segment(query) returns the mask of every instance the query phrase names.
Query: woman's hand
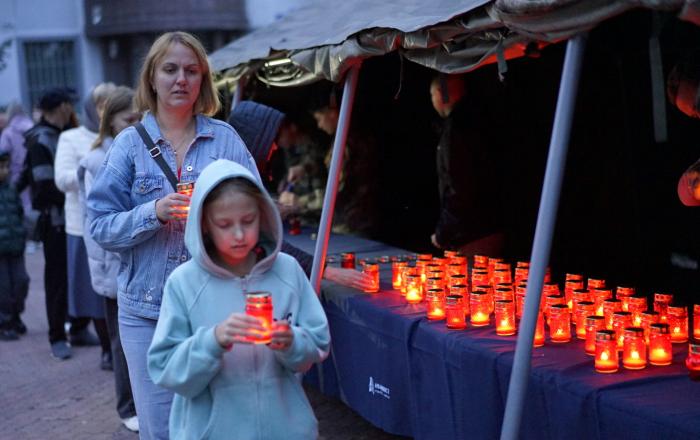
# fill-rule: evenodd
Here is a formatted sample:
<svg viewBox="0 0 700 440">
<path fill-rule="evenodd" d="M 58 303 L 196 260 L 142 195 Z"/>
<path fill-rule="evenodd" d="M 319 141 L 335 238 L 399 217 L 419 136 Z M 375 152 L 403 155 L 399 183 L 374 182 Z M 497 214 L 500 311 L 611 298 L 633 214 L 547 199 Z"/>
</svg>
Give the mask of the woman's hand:
<svg viewBox="0 0 700 440">
<path fill-rule="evenodd" d="M 374 287 L 374 285 L 372 277 L 362 272 L 357 271 L 353 269 L 341 268 L 327 266 L 323 273 L 323 278 L 337 283 L 342 285 L 360 290 L 368 290 Z"/>
<path fill-rule="evenodd" d="M 281 351 L 286 350 L 293 344 L 294 334 L 290 327 L 288 320 L 282 320 L 272 322 L 271 341 L 268 345 L 272 350 L 277 350 Z"/>
<path fill-rule="evenodd" d="M 186 195 L 174 192 L 167 195 L 156 202 L 156 216 L 163 224 L 171 220 L 186 218 L 189 211 L 190 197 Z"/>
<path fill-rule="evenodd" d="M 227 318 L 215 327 L 215 337 L 219 345 L 229 350 L 234 343 L 253 343 L 247 338 L 256 338 L 266 331 L 261 319 L 241 313 L 233 313 Z"/>
</svg>

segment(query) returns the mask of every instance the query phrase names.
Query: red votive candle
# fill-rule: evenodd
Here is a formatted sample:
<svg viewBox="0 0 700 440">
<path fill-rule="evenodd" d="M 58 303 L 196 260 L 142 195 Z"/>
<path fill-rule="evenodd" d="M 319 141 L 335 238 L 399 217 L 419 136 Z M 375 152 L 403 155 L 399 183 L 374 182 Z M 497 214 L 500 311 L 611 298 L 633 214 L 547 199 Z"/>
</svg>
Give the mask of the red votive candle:
<svg viewBox="0 0 700 440">
<path fill-rule="evenodd" d="M 448 280 L 447 284 L 448 290 L 451 286 L 458 285 L 462 285 L 467 286 L 467 279 L 466 275 L 462 274 L 453 274 L 448 276 Z"/>
<path fill-rule="evenodd" d="M 577 309 L 577 305 L 581 302 L 592 302 L 591 296 L 588 290 L 584 289 L 574 289 L 572 296 L 572 313 L 576 314 Z M 594 309 L 595 312 L 595 306 Z"/>
<path fill-rule="evenodd" d="M 486 292 L 477 290 L 472 292 L 470 295 L 470 317 L 472 326 L 477 327 L 487 326 L 490 322 L 490 307 L 489 303 L 490 301 L 489 294 Z"/>
<path fill-rule="evenodd" d="M 570 312 L 568 306 L 565 304 L 555 304 L 550 307 L 550 317 L 549 321 L 550 333 L 550 341 L 557 343 L 563 343 L 571 341 L 570 316 Z"/>
<path fill-rule="evenodd" d="M 515 292 L 516 314 L 516 318 L 521 320 L 523 312 L 526 291 L 527 287 L 525 283 L 520 283 L 522 284 L 517 285 Z"/>
<path fill-rule="evenodd" d="M 469 299 L 467 286 L 462 284 L 454 284 L 449 287 L 448 290 L 449 295 L 454 296 L 460 296 L 462 299 L 461 303 L 463 308 L 463 315 L 466 317 L 469 313 Z"/>
<path fill-rule="evenodd" d="M 696 381 L 700 381 L 700 342 L 696 341 L 689 343 L 689 349 L 688 356 L 685 361 L 686 366 L 689 372 L 690 380 Z"/>
<path fill-rule="evenodd" d="M 371 283 L 372 284 L 363 290 L 368 293 L 375 293 L 379 292 L 379 267 L 377 263 L 365 263 L 362 268 L 363 273 L 370 277 Z"/>
<path fill-rule="evenodd" d="M 670 365 L 672 362 L 672 348 L 668 324 L 662 323 L 657 323 L 655 324 L 650 324 L 649 349 L 648 355 L 650 364 L 659 366 Z"/>
<path fill-rule="evenodd" d="M 631 313 L 622 311 L 617 311 L 613 313 L 613 327 L 612 329 L 615 333 L 617 340 L 619 350 L 623 350 L 624 340 L 624 329 L 631 326 Z"/>
<path fill-rule="evenodd" d="M 516 268 L 515 267 L 514 283 L 516 286 L 522 282 L 527 280 L 529 273 L 529 263 L 518 262 Z M 527 264 L 527 266 L 520 266 L 523 264 Z"/>
<path fill-rule="evenodd" d="M 575 319 L 574 319 L 576 330 L 575 329 L 577 339 L 586 340 L 586 318 L 594 314 L 594 303 L 590 301 L 582 301 L 577 304 L 576 312 L 574 315 Z"/>
<path fill-rule="evenodd" d="M 426 299 L 427 307 L 426 312 L 428 320 L 440 320 L 445 319 L 445 297 L 443 289 L 429 289 L 426 294 Z"/>
<path fill-rule="evenodd" d="M 490 285 L 474 285 L 472 291 L 478 291 L 485 292 L 486 296 L 485 300 L 488 307 L 488 312 L 489 314 L 493 313 L 494 309 L 494 299 L 493 290 Z"/>
<path fill-rule="evenodd" d="M 629 327 L 624 330 L 624 342 L 622 363 L 625 368 L 635 370 L 645 368 L 647 363 L 647 355 L 646 344 L 644 340 L 644 332 L 642 328 L 638 327 Z"/>
<path fill-rule="evenodd" d="M 438 277 L 428 277 L 425 282 L 424 287 L 426 291 L 432 289 L 443 289 L 445 288 L 445 284 L 443 279 Z"/>
<path fill-rule="evenodd" d="M 355 253 L 351 252 L 344 252 L 346 253 L 341 253 L 341 267 L 344 268 L 355 269 L 356 265 L 355 260 Z"/>
<path fill-rule="evenodd" d="M 466 266 L 461 264 L 453 263 L 446 265 L 446 270 L 448 277 L 450 277 L 454 275 L 466 275 Z"/>
<path fill-rule="evenodd" d="M 482 268 L 487 269 L 489 260 L 488 256 L 480 255 L 474 255 L 474 268 Z"/>
<path fill-rule="evenodd" d="M 593 300 L 595 304 L 595 311 L 596 315 L 600 316 L 604 316 L 603 306 L 604 300 L 612 298 L 612 291 L 603 287 L 599 288 L 594 288 L 593 290 L 589 289 L 592 293 L 593 297 Z"/>
<path fill-rule="evenodd" d="M 628 286 L 618 286 L 616 290 L 616 295 L 614 296 L 622 302 L 622 311 L 628 311 L 628 303 L 629 305 L 628 299 L 635 294 L 635 288 Z"/>
<path fill-rule="evenodd" d="M 516 334 L 515 315 L 514 304 L 512 300 L 495 300 L 495 307 L 496 334 L 500 336 L 508 336 Z"/>
<path fill-rule="evenodd" d="M 512 279 L 510 270 L 502 269 L 495 269 L 493 274 L 492 281 L 493 285 L 508 283 L 508 284 L 512 283 Z"/>
<path fill-rule="evenodd" d="M 407 280 L 408 275 L 417 275 L 417 271 L 415 266 L 411 266 L 407 264 L 407 265 L 400 268 L 401 278 L 401 287 L 400 291 L 402 296 L 406 296 Z"/>
<path fill-rule="evenodd" d="M 659 313 L 659 323 L 667 323 L 667 308 L 673 300 L 673 295 L 665 293 L 655 293 L 654 296 L 653 310 Z"/>
<path fill-rule="evenodd" d="M 619 370 L 619 360 L 614 331 L 608 330 L 599 330 L 596 332 L 595 353 L 595 370 L 600 373 L 613 373 Z"/>
<path fill-rule="evenodd" d="M 247 340 L 255 344 L 266 344 L 271 342 L 271 328 L 273 312 L 272 297 L 270 292 L 262 291 L 252 292 L 246 294 L 246 298 L 245 311 L 246 315 L 255 317 L 259 319 L 265 329 L 263 332 L 256 332 L 256 335 L 252 337 L 247 337 Z"/>
<path fill-rule="evenodd" d="M 403 282 L 403 268 L 409 264 L 405 261 L 395 261 L 390 264 L 392 264 L 392 285 L 395 290 L 401 290 Z"/>
<path fill-rule="evenodd" d="M 545 343 L 545 333 L 544 318 L 542 312 L 538 312 L 538 315 L 533 343 L 533 347 L 537 348 L 543 346 Z"/>
<path fill-rule="evenodd" d="M 586 335 L 584 347 L 585 347 L 585 353 L 591 356 L 595 356 L 596 350 L 596 335 L 599 330 L 604 330 L 604 320 L 602 316 L 592 315 L 586 317 L 585 321 Z"/>
<path fill-rule="evenodd" d="M 194 186 L 194 182 L 181 182 L 176 184 L 176 189 L 177 193 L 185 195 L 191 197 L 193 192 Z M 186 218 L 190 208 L 189 204 L 185 206 L 181 206 L 178 208 L 178 212 L 177 216 L 182 218 Z"/>
<path fill-rule="evenodd" d="M 583 276 L 579 274 L 574 274 L 566 273 L 564 293 L 566 298 L 567 305 L 571 308 L 573 308 L 573 292 L 579 289 L 583 289 L 584 285 Z"/>
<path fill-rule="evenodd" d="M 448 295 L 445 300 L 446 326 L 450 329 L 462 329 L 466 328 L 465 314 L 464 312 L 463 297 L 460 295 Z"/>
<path fill-rule="evenodd" d="M 613 329 L 613 313 L 618 311 L 622 311 L 622 302 L 619 300 L 610 298 L 603 301 L 603 317 L 604 315 L 606 329 L 611 330 Z"/>
<path fill-rule="evenodd" d="M 694 305 L 693 306 L 693 337 L 697 339 L 700 339 L 700 305 L 696 304 Z"/>
<path fill-rule="evenodd" d="M 642 317 L 642 313 L 646 311 L 648 307 L 647 304 L 647 298 L 644 296 L 631 296 L 627 298 L 627 309 L 632 315 L 632 325 L 635 327 L 641 327 Z M 623 305 L 624 308 L 624 302 Z"/>
<path fill-rule="evenodd" d="M 658 312 L 652 311 L 646 311 L 641 314 L 641 326 L 644 330 L 645 341 L 648 346 L 649 342 L 650 328 L 650 324 L 660 323 L 659 322 L 660 317 Z"/>
<path fill-rule="evenodd" d="M 548 322 L 551 327 L 551 307 L 554 305 L 561 305 L 561 304 L 565 305 L 565 299 L 564 295 L 558 294 L 550 294 L 545 297 L 545 301 L 544 312 L 547 324 Z M 543 294 L 544 296 L 544 291 Z"/>
<path fill-rule="evenodd" d="M 669 329 L 670 329 L 672 343 L 684 343 L 688 341 L 688 316 L 686 307 L 669 306 L 667 309 Z"/>
<path fill-rule="evenodd" d="M 409 304 L 415 304 L 421 302 L 423 298 L 421 284 L 420 279 L 420 275 L 416 275 L 412 274 L 406 276 L 406 292 L 405 296 L 406 300 Z"/>
<path fill-rule="evenodd" d="M 501 300 L 507 300 L 514 301 L 514 294 L 512 285 L 503 283 L 498 285 L 494 291 L 494 301 Z"/>
<path fill-rule="evenodd" d="M 588 278 L 587 283 L 587 287 L 586 285 L 587 290 L 592 291 L 596 289 L 603 288 L 605 288 L 605 280 L 601 279 L 593 278 Z"/>
</svg>

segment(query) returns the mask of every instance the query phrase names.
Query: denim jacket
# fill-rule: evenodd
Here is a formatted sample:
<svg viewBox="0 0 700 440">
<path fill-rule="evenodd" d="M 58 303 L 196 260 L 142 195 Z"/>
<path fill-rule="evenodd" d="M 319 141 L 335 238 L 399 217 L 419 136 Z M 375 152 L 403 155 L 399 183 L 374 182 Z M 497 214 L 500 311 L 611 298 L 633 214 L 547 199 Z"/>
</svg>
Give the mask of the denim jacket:
<svg viewBox="0 0 700 440">
<path fill-rule="evenodd" d="M 175 191 L 149 152 L 134 127 L 129 127 L 121 132 L 114 141 L 95 179 L 87 201 L 90 233 L 96 242 L 106 250 L 119 253 L 121 262 L 117 279 L 119 307 L 130 314 L 151 319 L 158 319 L 165 280 L 176 267 L 191 258 L 184 244 L 185 220 L 171 220 L 163 225 L 156 216 L 155 201 Z M 260 181 L 259 175 L 253 158 L 236 132 L 224 122 L 196 115 L 196 138 L 186 151 L 180 177 L 180 182 L 196 182 L 202 169 L 219 158 L 229 159 L 244 166 Z M 163 138 L 154 115 L 148 112 L 141 121 L 173 172 L 177 175 L 175 154 L 170 144 Z"/>
</svg>

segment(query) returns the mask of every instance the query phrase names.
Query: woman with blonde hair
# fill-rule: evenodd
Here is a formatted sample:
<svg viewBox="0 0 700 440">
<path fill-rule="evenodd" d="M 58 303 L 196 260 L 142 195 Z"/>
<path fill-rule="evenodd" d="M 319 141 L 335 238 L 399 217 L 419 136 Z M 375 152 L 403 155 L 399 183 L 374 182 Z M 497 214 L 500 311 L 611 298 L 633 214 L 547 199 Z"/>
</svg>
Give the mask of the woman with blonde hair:
<svg viewBox="0 0 700 440">
<path fill-rule="evenodd" d="M 121 343 L 118 327 L 117 284 L 117 276 L 120 264 L 120 259 L 118 254 L 104 250 L 95 242 L 89 234 L 85 234 L 84 239 L 87 252 L 92 289 L 103 298 L 106 323 L 110 341 L 115 383 L 117 412 L 123 425 L 131 431 L 138 431 L 139 426 L 129 379 L 129 373 Z M 95 177 L 115 137 L 124 129 L 138 122 L 140 115 L 134 109 L 134 92 L 130 87 L 119 86 L 107 98 L 101 117 L 98 135 L 90 151 L 81 161 L 78 170 L 81 202 L 84 206 L 86 195 L 90 192 Z M 85 230 L 89 230 L 89 224 L 85 215 L 84 222 Z"/>
<path fill-rule="evenodd" d="M 146 365 L 147 353 L 159 315 L 165 279 L 179 265 L 191 258 L 184 244 L 185 219 L 189 201 L 189 195 L 177 192 L 178 183 L 193 184 L 204 167 L 219 158 L 231 160 L 242 165 L 260 180 L 254 160 L 236 132 L 227 123 L 210 118 L 220 106 L 204 48 L 195 37 L 185 32 L 172 32 L 161 35 L 152 45 L 142 67 L 135 100 L 137 110 L 146 112 L 141 124 L 124 130 L 116 137 L 94 182 L 87 203 L 91 235 L 106 250 L 119 253 L 121 262 L 117 280 L 118 321 L 121 339 L 128 366 L 139 422 L 141 439 L 168 439 L 168 417 L 173 396 L 171 392 L 155 385 L 149 377 Z"/>
</svg>

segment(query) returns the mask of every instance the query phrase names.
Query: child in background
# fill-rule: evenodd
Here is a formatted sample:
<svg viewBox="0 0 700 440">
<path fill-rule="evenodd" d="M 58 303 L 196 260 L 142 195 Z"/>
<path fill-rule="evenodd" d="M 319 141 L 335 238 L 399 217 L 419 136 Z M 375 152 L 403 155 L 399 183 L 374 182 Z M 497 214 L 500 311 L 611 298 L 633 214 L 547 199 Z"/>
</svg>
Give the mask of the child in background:
<svg viewBox="0 0 700 440">
<path fill-rule="evenodd" d="M 23 223 L 23 210 L 20 198 L 9 178 L 10 168 L 10 154 L 3 151 L 0 155 L 0 340 L 18 340 L 18 334 L 26 332 L 26 328 L 21 324 L 20 315 L 23 311 L 24 301 L 28 293 L 29 281 L 24 262 L 25 230 Z"/>
<path fill-rule="evenodd" d="M 297 375 L 328 356 L 330 336 L 326 317 L 316 294 L 298 263 L 289 255 L 279 252 L 282 238 L 282 226 L 279 214 L 272 199 L 249 171 L 234 162 L 218 159 L 203 170 L 195 185 L 185 232 L 185 243 L 193 258 L 175 269 L 166 282 L 160 314 L 148 355 L 148 369 L 154 383 L 175 392 L 169 423 L 171 439 L 209 438 L 214 439 L 312 439 L 318 437 L 317 422 Z M 271 292 L 274 318 L 269 345 L 258 345 L 248 342 L 265 330 L 260 320 L 245 314 L 246 292 L 264 291 Z"/>
</svg>

